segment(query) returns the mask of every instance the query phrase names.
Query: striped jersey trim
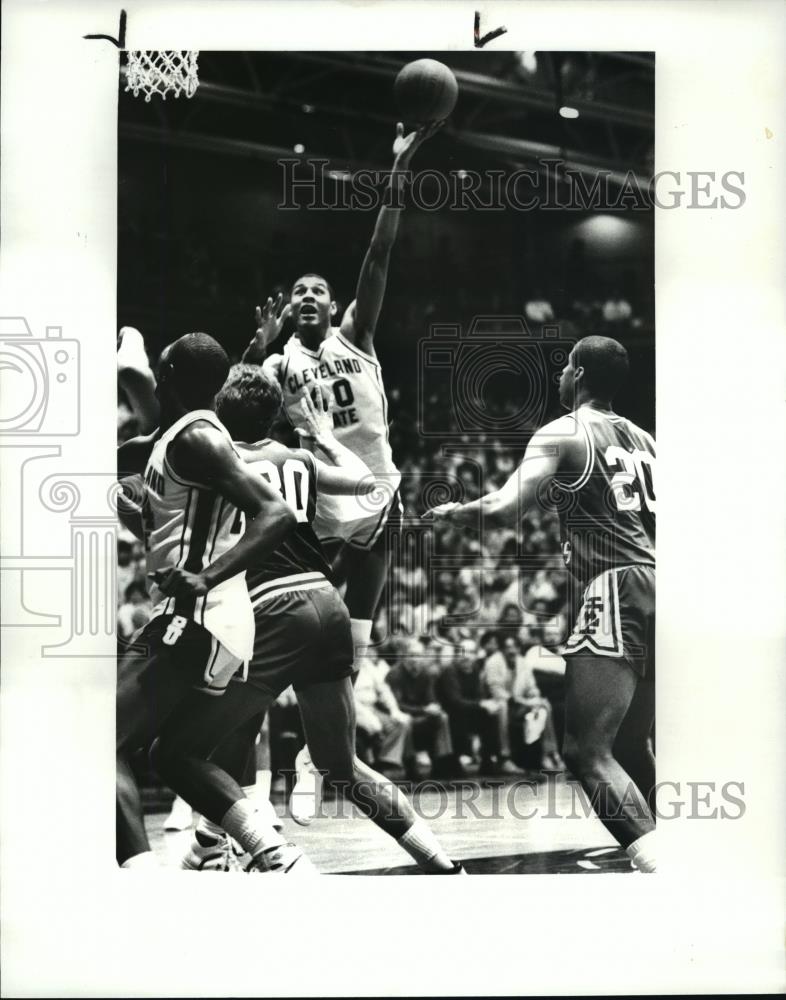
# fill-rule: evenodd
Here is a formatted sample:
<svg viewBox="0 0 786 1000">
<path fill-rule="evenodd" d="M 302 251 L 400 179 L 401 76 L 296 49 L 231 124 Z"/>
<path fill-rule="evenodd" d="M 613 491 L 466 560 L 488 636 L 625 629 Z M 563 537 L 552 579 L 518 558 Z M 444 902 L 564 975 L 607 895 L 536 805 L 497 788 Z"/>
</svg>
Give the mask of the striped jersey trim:
<svg viewBox="0 0 786 1000">
<path fill-rule="evenodd" d="M 284 593 L 315 589 L 330 584 L 322 572 L 315 571 L 305 573 L 293 574 L 289 576 L 276 578 L 252 588 L 249 592 L 253 607 Z"/>
<path fill-rule="evenodd" d="M 583 420 L 579 418 L 578 410 L 574 416 L 576 423 L 581 429 L 584 435 L 587 452 L 583 471 L 573 483 L 565 484 L 560 481 L 559 486 L 563 489 L 569 492 L 574 492 L 584 486 L 588 480 L 594 466 L 595 460 L 595 445 L 593 437 Z"/>
<path fill-rule="evenodd" d="M 350 342 L 344 335 L 337 331 L 334 335 L 345 347 L 365 360 L 377 368 L 381 367 L 378 358 L 364 351 L 356 345 Z"/>
</svg>

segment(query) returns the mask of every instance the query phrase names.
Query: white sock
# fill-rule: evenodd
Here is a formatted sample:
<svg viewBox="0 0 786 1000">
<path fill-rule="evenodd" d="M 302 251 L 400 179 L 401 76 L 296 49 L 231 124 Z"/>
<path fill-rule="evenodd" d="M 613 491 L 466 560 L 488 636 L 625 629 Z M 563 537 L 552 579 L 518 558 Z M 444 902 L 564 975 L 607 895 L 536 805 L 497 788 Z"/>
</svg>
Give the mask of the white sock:
<svg viewBox="0 0 786 1000">
<path fill-rule="evenodd" d="M 421 819 L 416 819 L 403 836 L 397 840 L 399 844 L 417 863 L 424 871 L 452 870 L 454 866 L 452 861 L 445 853 L 436 837 L 429 827 Z"/>
<path fill-rule="evenodd" d="M 360 666 L 359 658 L 365 655 L 366 649 L 370 643 L 373 623 L 372 620 L 351 618 L 350 620 L 352 637 L 354 650 L 354 669 L 358 670 Z"/>
<path fill-rule="evenodd" d="M 244 850 L 254 857 L 271 848 L 280 846 L 286 842 L 281 834 L 275 830 L 265 815 L 259 811 L 256 804 L 244 797 L 233 804 L 222 819 L 221 825 L 226 832 L 237 841 Z"/>
<path fill-rule="evenodd" d="M 295 763 L 295 767 L 297 772 L 313 770 L 313 763 L 310 756 L 310 752 L 307 743 L 303 746 L 296 756 Z"/>
<path fill-rule="evenodd" d="M 156 857 L 153 852 L 148 850 L 148 851 L 135 855 L 125 860 L 120 867 L 124 869 L 143 867 L 161 867 Z"/>
<path fill-rule="evenodd" d="M 268 798 L 262 796 L 259 790 L 259 786 L 255 784 L 251 786 L 244 786 L 243 789 L 248 799 L 252 800 L 261 818 L 275 829 L 280 831 L 284 828 L 281 820 Z"/>
<path fill-rule="evenodd" d="M 656 872 L 655 836 L 655 829 L 637 839 L 626 848 L 626 852 L 634 865 L 638 870 L 648 873 L 652 873 Z"/>
<path fill-rule="evenodd" d="M 255 782 L 256 796 L 263 800 L 269 799 L 272 779 L 272 772 L 268 769 L 256 770 L 256 778 Z"/>
</svg>

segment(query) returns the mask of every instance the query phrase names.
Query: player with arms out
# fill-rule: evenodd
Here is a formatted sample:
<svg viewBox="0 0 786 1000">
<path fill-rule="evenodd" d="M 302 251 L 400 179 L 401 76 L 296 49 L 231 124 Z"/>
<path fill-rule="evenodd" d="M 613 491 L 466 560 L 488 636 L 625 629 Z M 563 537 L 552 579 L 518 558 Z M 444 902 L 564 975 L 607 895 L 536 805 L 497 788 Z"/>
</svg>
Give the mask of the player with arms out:
<svg viewBox="0 0 786 1000">
<path fill-rule="evenodd" d="M 388 435 L 388 406 L 374 339 L 387 281 L 390 258 L 403 208 L 403 187 L 412 154 L 443 124 L 436 121 L 405 136 L 399 122 L 394 148 L 394 160 L 388 188 L 359 276 L 355 299 L 346 310 L 338 328 L 333 326 L 338 309 L 328 280 L 315 273 L 304 274 L 293 285 L 289 302 L 281 310 L 282 296 L 257 311 L 257 333 L 243 356 L 243 362 L 260 364 L 282 384 L 285 413 L 296 428 L 301 422 L 300 400 L 302 392 L 320 387 L 332 395 L 335 434 L 340 443 L 358 455 L 372 471 L 380 488 L 371 496 L 336 497 L 320 494 L 313 528 L 322 542 L 329 545 L 335 573 L 346 585 L 344 596 L 351 618 L 356 663 L 369 643 L 373 621 L 386 580 L 389 548 L 386 529 L 399 521 L 403 512 L 399 491 L 400 475 L 394 463 Z M 290 807 L 294 819 L 306 825 L 317 809 L 319 778 L 304 747 L 297 759 L 297 783 Z M 267 346 L 277 338 L 290 315 L 296 330 L 280 354 L 265 358 Z"/>
<path fill-rule="evenodd" d="M 648 741 L 654 721 L 655 587 L 655 443 L 650 435 L 612 410 L 612 399 L 629 374 L 625 347 L 608 337 L 591 336 L 577 342 L 560 377 L 560 402 L 572 411 L 533 434 L 520 467 L 500 489 L 468 504 L 447 503 L 433 509 L 429 514 L 460 524 L 516 524 L 535 504 L 558 509 L 566 564 L 584 590 L 582 607 L 564 653 L 567 660 L 565 758 L 604 824 L 626 850 L 636 869 L 655 872 L 654 819 L 655 762 Z"/>
<path fill-rule="evenodd" d="M 281 409 L 281 387 L 257 366 L 240 365 L 233 369 L 217 400 L 217 411 L 249 469 L 281 493 L 297 520 L 296 526 L 274 552 L 248 569 L 247 584 L 254 610 L 256 629 L 253 655 L 246 684 L 232 683 L 222 698 L 213 699 L 197 693 L 163 729 L 152 754 L 157 768 L 169 785 L 194 806 L 204 793 L 206 759 L 242 782 L 260 724 L 272 701 L 291 684 L 294 688 L 314 763 L 329 783 L 398 842 L 427 874 L 464 874 L 463 866 L 451 860 L 396 785 L 362 763 L 355 755 L 355 714 L 351 679 L 354 655 L 349 613 L 332 583 L 332 572 L 313 529 L 318 495 L 347 496 L 367 494 L 376 486 L 366 464 L 334 437 L 331 400 L 325 405 L 319 394 L 313 402 L 305 391 L 301 397 L 301 437 L 310 437 L 328 461 L 322 461 L 305 449 L 291 449 L 267 437 Z M 227 855 L 222 829 L 201 819 L 182 866 L 196 870 L 224 869 Z"/>
<path fill-rule="evenodd" d="M 227 355 L 213 337 L 193 332 L 172 343 L 161 355 L 157 394 L 161 408 L 161 426 L 146 437 L 133 439 L 118 448 L 118 475 L 122 482 L 143 476 L 137 511 L 140 522 L 129 509 L 123 519 L 131 527 L 141 528 L 152 589 L 153 616 L 136 640 L 136 651 L 120 667 L 117 692 L 117 862 L 124 868 L 156 863 L 146 835 L 139 792 L 130 765 L 131 753 L 149 747 L 164 725 L 178 714 L 194 690 L 221 696 L 232 676 L 251 659 L 255 625 L 243 571 L 270 554 L 294 528 L 295 516 L 279 495 L 241 460 L 214 411 L 215 397 L 230 370 Z M 218 768 L 209 767 L 197 807 L 239 841 L 252 856 L 253 870 L 305 873 L 314 869 L 295 846 L 288 844 L 246 798 L 241 788 Z M 232 532 L 239 511 L 245 515 L 245 532 Z"/>
</svg>

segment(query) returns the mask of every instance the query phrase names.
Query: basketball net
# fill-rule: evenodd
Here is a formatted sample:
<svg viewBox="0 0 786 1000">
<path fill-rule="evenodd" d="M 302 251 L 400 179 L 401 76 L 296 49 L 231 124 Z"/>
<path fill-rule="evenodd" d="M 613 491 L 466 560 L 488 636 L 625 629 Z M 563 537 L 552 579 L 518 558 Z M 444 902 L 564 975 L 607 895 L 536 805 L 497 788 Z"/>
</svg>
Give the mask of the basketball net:
<svg viewBox="0 0 786 1000">
<path fill-rule="evenodd" d="M 155 51 L 127 50 L 126 91 L 132 91 L 136 98 L 142 92 L 145 96 L 145 101 L 149 103 L 153 94 L 160 94 L 164 100 L 170 92 L 178 99 L 182 92 L 188 99 L 194 96 L 198 86 L 197 59 L 199 51 Z"/>
</svg>

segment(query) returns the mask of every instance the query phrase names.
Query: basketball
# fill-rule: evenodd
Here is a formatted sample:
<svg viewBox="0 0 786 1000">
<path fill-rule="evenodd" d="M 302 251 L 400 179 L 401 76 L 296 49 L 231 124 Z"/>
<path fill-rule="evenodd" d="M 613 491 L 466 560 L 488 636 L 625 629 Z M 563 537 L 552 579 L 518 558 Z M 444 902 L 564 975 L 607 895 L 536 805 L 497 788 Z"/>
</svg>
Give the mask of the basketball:
<svg viewBox="0 0 786 1000">
<path fill-rule="evenodd" d="M 394 94 L 400 113 L 405 121 L 419 123 L 439 121 L 448 117 L 454 109 L 458 95 L 458 84 L 454 75 L 450 68 L 436 60 L 424 58 L 406 64 L 399 72 L 394 83 Z"/>
</svg>

